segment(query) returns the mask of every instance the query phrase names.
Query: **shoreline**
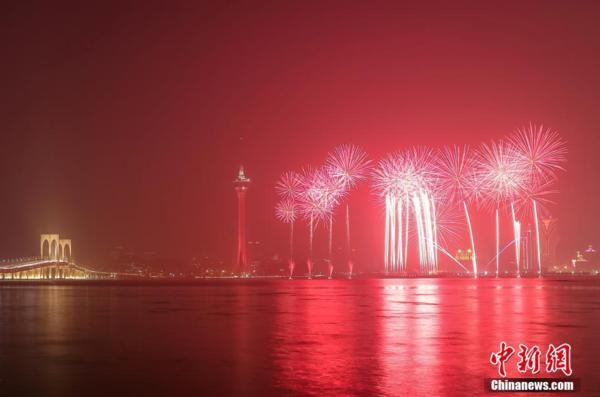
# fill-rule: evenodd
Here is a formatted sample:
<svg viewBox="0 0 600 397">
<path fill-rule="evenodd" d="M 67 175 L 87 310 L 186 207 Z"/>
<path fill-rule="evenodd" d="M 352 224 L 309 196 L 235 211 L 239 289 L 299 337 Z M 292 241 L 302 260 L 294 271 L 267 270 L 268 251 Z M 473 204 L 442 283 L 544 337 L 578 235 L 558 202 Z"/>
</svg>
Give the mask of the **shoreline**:
<svg viewBox="0 0 600 397">
<path fill-rule="evenodd" d="M 241 278 L 233 277 L 185 279 L 140 279 L 84 280 L 80 279 L 46 280 L 27 280 L 23 279 L 7 280 L 0 280 L 0 288 L 14 286 L 133 286 L 194 286 L 217 285 L 228 285 L 232 284 L 241 285 L 262 284 L 279 281 L 284 282 L 309 282 L 313 283 L 330 282 L 363 282 L 373 280 L 461 280 L 483 282 L 498 280 L 531 280 L 564 281 L 600 281 L 600 276 L 594 275 L 569 275 L 553 274 L 541 278 L 535 277 L 502 277 L 498 278 L 492 277 L 480 277 L 475 280 L 471 277 L 449 276 L 391 276 L 373 275 L 357 277 L 350 279 L 343 277 L 328 279 L 324 277 L 317 277 L 310 279 L 301 276 L 290 279 L 286 277 L 263 277 Z"/>
</svg>

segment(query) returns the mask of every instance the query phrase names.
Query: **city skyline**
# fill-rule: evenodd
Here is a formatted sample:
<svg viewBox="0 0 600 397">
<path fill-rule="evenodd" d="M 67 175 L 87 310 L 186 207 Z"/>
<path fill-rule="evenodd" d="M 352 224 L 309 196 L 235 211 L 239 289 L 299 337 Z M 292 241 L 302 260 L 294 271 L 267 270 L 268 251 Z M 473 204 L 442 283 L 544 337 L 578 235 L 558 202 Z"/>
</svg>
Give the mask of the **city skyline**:
<svg viewBox="0 0 600 397">
<path fill-rule="evenodd" d="M 87 262 L 102 263 L 116 246 L 184 258 L 206 255 L 233 262 L 235 253 L 235 198 L 229 182 L 241 161 L 253 175 L 253 194 L 249 199 L 248 238 L 262 242 L 264 256 L 287 252 L 285 229 L 272 215 L 277 196 L 271 189 L 281 170 L 319 163 L 338 143 L 362 145 L 373 159 L 383 158 L 387 152 L 417 145 L 440 146 L 493 140 L 528 122 L 548 124 L 562 133 L 569 142 L 569 169 L 558 185 L 561 195 L 552 213 L 559 221 L 561 239 L 558 246 L 560 260 L 568 260 L 576 250 L 597 242 L 599 209 L 592 203 L 600 190 L 594 172 L 598 167 L 596 124 L 600 124 L 592 103 L 598 85 L 593 72 L 598 63 L 597 8 L 580 5 L 566 10 L 551 3 L 541 16 L 535 6 L 511 4 L 500 10 L 482 5 L 477 8 L 478 19 L 473 25 L 466 8 L 458 4 L 444 15 L 425 6 L 382 5 L 382 9 L 360 12 L 367 6 L 357 5 L 336 26 L 328 23 L 336 14 L 335 7 L 319 12 L 307 34 L 328 39 L 306 41 L 299 28 L 317 9 L 281 5 L 267 10 L 230 13 L 220 6 L 175 6 L 171 11 L 181 22 L 175 25 L 161 19 L 161 8 L 153 4 L 140 12 L 108 5 L 82 10 L 67 6 L 46 8 L 30 20 L 28 5 L 13 5 L 9 13 L 7 55 L 18 68 L 7 65 L 11 79 L 1 99 L 6 113 L 0 174 L 9 191 L 0 215 L 12 232 L 2 234 L 0 250 L 8 257 L 30 253 L 37 234 L 58 230 L 79 240 L 77 254 Z M 370 190 L 362 185 L 351 199 L 353 207 L 355 262 L 370 271 L 380 263 L 383 224 L 379 205 L 373 205 Z M 205 24 L 208 34 L 187 28 L 210 16 L 216 22 Z M 315 250 L 326 253 L 321 232 L 317 230 Z M 412 16 L 428 16 L 426 26 Z M 211 37 L 219 37 L 219 47 L 213 47 Z M 158 75 L 173 76 L 168 80 L 157 80 Z M 404 23 L 391 23 L 393 15 Z M 225 20 L 233 30 L 222 28 Z M 102 30 L 111 25 L 111 35 Z M 542 31 L 546 40 L 537 40 Z"/>
</svg>

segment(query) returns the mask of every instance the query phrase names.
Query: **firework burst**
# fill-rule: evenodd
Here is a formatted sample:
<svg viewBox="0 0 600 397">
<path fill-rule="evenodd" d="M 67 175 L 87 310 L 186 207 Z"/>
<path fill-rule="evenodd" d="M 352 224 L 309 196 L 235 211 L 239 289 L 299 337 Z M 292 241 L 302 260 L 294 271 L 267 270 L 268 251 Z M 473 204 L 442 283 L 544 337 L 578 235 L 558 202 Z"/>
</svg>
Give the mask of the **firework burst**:
<svg viewBox="0 0 600 397">
<path fill-rule="evenodd" d="M 365 151 L 360 147 L 352 145 L 343 145 L 334 149 L 329 155 L 326 162 L 326 168 L 330 176 L 337 181 L 346 189 L 350 189 L 355 187 L 357 183 L 367 178 L 369 170 L 370 162 Z"/>
<path fill-rule="evenodd" d="M 355 187 L 361 181 L 367 178 L 370 167 L 370 162 L 365 151 L 360 147 L 352 145 L 342 145 L 334 149 L 329 155 L 326 162 L 326 166 L 329 176 L 335 181 L 337 181 L 346 192 Z M 349 204 L 346 202 L 345 222 L 346 230 L 346 240 L 348 267 L 348 276 L 351 278 L 353 267 L 351 255 L 350 232 L 350 213 Z"/>
<path fill-rule="evenodd" d="M 316 169 L 308 168 L 303 171 L 303 188 L 302 193 L 299 197 L 299 207 L 300 211 L 309 223 L 309 256 L 307 262 L 309 273 L 309 279 L 312 275 L 312 260 L 314 229 L 318 222 L 323 221 L 328 221 L 329 227 L 329 251 L 330 273 L 332 272 L 331 263 L 333 212 L 346 193 L 341 183 L 331 177 L 326 168 L 322 168 Z"/>
<path fill-rule="evenodd" d="M 483 144 L 476 157 L 477 163 L 477 170 L 478 176 L 487 193 L 488 203 L 496 207 L 506 201 L 514 200 L 518 195 L 523 187 L 526 180 L 526 171 L 519 164 L 516 150 L 514 146 L 505 141 L 497 141 L 490 144 Z"/>
<path fill-rule="evenodd" d="M 496 276 L 499 275 L 501 253 L 514 243 L 517 275 L 521 272 L 521 219 L 532 218 L 536 228 L 538 270 L 541 274 L 539 215 L 556 191 L 554 185 L 566 159 L 566 145 L 554 130 L 531 124 L 527 127 L 518 129 L 506 139 L 484 144 L 477 150 L 472 150 L 467 146 L 453 146 L 434 151 L 424 147 L 417 147 L 389 154 L 372 168 L 364 150 L 354 145 L 343 145 L 335 148 L 328 156 L 323 167 L 315 169 L 307 168 L 301 173 L 287 172 L 280 177 L 275 188 L 282 199 L 276 208 L 276 217 L 283 222 L 290 224 L 292 237 L 294 221 L 300 216 L 309 222 L 309 238 L 308 273 L 310 279 L 312 272 L 312 254 L 314 230 L 320 222 L 328 223 L 330 277 L 333 270 L 332 259 L 333 214 L 350 191 L 370 175 L 373 191 L 385 205 L 385 233 L 384 260 L 386 272 L 406 272 L 409 239 L 414 239 L 418 249 L 420 269 L 422 273 L 432 273 L 438 270 L 438 251 L 448 256 L 468 272 L 466 268 L 449 253 L 446 247 L 457 234 L 461 224 L 457 218 L 463 212 L 469 233 L 473 275 L 477 277 L 478 271 L 475 236 L 468 207 L 480 204 L 495 211 L 496 256 L 488 262 L 496 261 Z M 502 208 L 512 217 L 514 239 L 500 250 L 500 212 Z M 349 275 L 351 274 L 349 205 L 346 201 L 346 232 Z"/>
<path fill-rule="evenodd" d="M 300 211 L 307 220 L 311 218 L 316 222 L 327 219 L 344 196 L 346 192 L 342 185 L 331 177 L 325 168 L 313 169 L 304 170 L 303 187 L 302 192 L 298 197 Z"/>
<path fill-rule="evenodd" d="M 531 183 L 536 184 L 542 184 L 550 180 L 556 180 L 558 171 L 564 171 L 563 165 L 566 161 L 567 148 L 565 143 L 560 137 L 557 132 L 549 128 L 544 128 L 542 125 L 538 126 L 531 124 L 529 126 L 518 129 L 511 135 L 509 139 L 514 148 L 518 166 L 526 170 Z"/>
<path fill-rule="evenodd" d="M 416 148 L 391 154 L 381 161 L 373 172 L 373 187 L 375 191 L 383 200 L 385 204 L 385 250 L 384 259 L 386 271 L 406 271 L 409 231 L 409 220 L 411 211 L 415 219 L 418 241 L 420 264 L 422 271 L 429 273 L 437 270 L 437 244 L 436 205 L 433 192 L 436 178 L 434 156 L 431 150 L 423 148 Z"/>
<path fill-rule="evenodd" d="M 520 249 L 521 223 L 516 218 L 514 203 L 524 188 L 528 171 L 520 166 L 518 152 L 513 144 L 509 141 L 499 141 L 483 145 L 479 154 L 478 170 L 483 184 L 487 187 L 488 203 L 495 206 L 496 234 L 496 276 L 499 277 L 500 257 L 500 216 L 499 211 L 501 204 L 509 203 L 512 217 L 515 253 L 515 260 L 517 268 L 517 275 L 520 275 Z"/>
<path fill-rule="evenodd" d="M 277 219 L 284 223 L 289 224 L 290 231 L 289 242 L 289 249 L 290 255 L 288 263 L 289 267 L 289 278 L 292 278 L 295 265 L 294 256 L 293 244 L 294 238 L 294 223 L 296 219 L 297 215 L 297 209 L 298 205 L 295 201 L 289 198 L 284 198 L 277 204 L 275 212 Z"/>
<path fill-rule="evenodd" d="M 289 171 L 282 174 L 280 178 L 277 182 L 275 188 L 278 194 L 284 199 L 297 200 L 302 192 L 303 183 L 303 179 L 301 175 L 293 171 Z"/>
<path fill-rule="evenodd" d="M 452 146 L 454 147 L 442 149 L 439 154 L 437 167 L 439 172 L 438 186 L 441 191 L 444 198 L 450 203 L 455 202 L 462 204 L 468 228 L 471 245 L 471 253 L 472 269 L 474 277 L 477 277 L 478 272 L 477 265 L 477 259 L 473 229 L 467 201 L 469 198 L 477 200 L 480 184 L 476 172 L 476 164 L 475 157 L 468 146 Z"/>
<path fill-rule="evenodd" d="M 541 275 L 542 268 L 541 257 L 540 229 L 538 215 L 538 207 L 552 191 L 551 186 L 557 178 L 557 172 L 565 169 L 561 166 L 566 160 L 567 151 L 565 142 L 561 139 L 557 132 L 551 129 L 531 124 L 527 127 L 520 128 L 513 133 L 510 140 L 515 149 L 518 166 L 527 171 L 526 182 L 522 196 L 526 200 L 530 200 L 536 231 L 536 247 L 538 267 L 538 275 Z"/>
<path fill-rule="evenodd" d="M 438 186 L 445 198 L 451 202 L 462 202 L 471 196 L 477 183 L 476 178 L 476 164 L 475 157 L 469 147 L 465 146 L 459 146 L 445 147 L 439 151 L 437 158 L 438 162 L 436 165 L 439 173 Z"/>
<path fill-rule="evenodd" d="M 297 214 L 297 205 L 294 200 L 287 198 L 281 200 L 276 206 L 276 215 L 277 219 L 284 223 L 292 223 L 296 220 Z"/>
</svg>

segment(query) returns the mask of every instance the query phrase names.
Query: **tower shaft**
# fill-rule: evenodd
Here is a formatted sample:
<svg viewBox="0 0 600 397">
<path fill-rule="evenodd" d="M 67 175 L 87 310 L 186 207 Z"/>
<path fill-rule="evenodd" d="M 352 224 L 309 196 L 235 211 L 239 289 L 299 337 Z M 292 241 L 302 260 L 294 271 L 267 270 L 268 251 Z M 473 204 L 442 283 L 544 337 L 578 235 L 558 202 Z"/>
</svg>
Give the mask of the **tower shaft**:
<svg viewBox="0 0 600 397">
<path fill-rule="evenodd" d="M 238 202 L 238 231 L 237 235 L 238 239 L 237 247 L 236 264 L 237 271 L 242 273 L 248 271 L 247 267 L 246 232 L 246 187 L 236 187 Z"/>
</svg>

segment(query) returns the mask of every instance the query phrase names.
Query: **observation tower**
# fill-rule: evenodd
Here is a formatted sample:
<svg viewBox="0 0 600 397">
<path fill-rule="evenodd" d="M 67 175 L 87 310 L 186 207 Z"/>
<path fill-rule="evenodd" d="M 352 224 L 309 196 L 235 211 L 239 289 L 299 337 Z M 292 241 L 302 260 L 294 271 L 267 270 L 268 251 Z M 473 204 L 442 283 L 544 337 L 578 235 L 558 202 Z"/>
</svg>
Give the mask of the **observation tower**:
<svg viewBox="0 0 600 397">
<path fill-rule="evenodd" d="M 247 264 L 246 233 L 246 193 L 251 182 L 250 178 L 245 175 L 243 166 L 241 164 L 237 177 L 234 181 L 234 188 L 237 194 L 238 202 L 238 231 L 237 235 L 238 237 L 236 261 L 236 266 L 235 271 L 239 273 L 245 273 L 248 271 Z"/>
</svg>

